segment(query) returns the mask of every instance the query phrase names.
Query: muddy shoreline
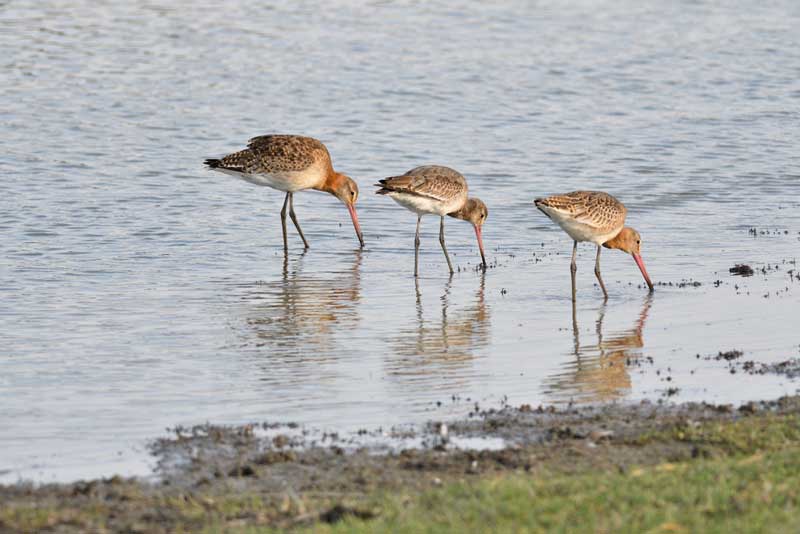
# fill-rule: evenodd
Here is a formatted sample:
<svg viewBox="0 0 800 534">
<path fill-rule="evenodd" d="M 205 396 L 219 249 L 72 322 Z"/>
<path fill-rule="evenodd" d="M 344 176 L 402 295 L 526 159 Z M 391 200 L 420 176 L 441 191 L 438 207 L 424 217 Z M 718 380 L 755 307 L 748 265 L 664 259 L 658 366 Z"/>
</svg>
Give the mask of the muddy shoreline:
<svg viewBox="0 0 800 534">
<path fill-rule="evenodd" d="M 648 402 L 562 409 L 525 406 L 475 412 L 472 417 L 444 424 L 433 422 L 418 430 L 405 429 L 388 436 L 382 432 L 380 446 L 364 444 L 378 437 L 365 432 L 350 436 L 312 434 L 294 425 L 203 426 L 175 429 L 172 435 L 152 443 L 152 451 L 158 460 L 157 478 L 149 480 L 116 477 L 68 484 L 19 484 L 0 487 L 0 498 L 6 510 L 0 517 L 0 531 L 15 531 L 21 526 L 13 520 L 33 510 L 46 515 L 39 526 L 58 532 L 78 532 L 88 529 L 134 532 L 156 532 L 207 527 L 209 516 L 225 525 L 261 525 L 279 528 L 307 525 L 318 521 L 334 523 L 346 515 L 368 519 L 381 513 L 369 507 L 369 497 L 377 492 L 418 492 L 454 481 L 465 482 L 504 473 L 571 473 L 592 468 L 622 473 L 633 467 L 713 457 L 721 452 L 713 443 L 681 438 L 682 431 L 714 423 L 726 424 L 748 419 L 800 414 L 800 396 L 789 396 L 774 401 L 752 402 L 739 406 L 692 403 L 675 405 Z M 494 451 L 459 448 L 458 443 L 478 443 L 482 440 L 494 440 Z M 229 514 L 230 500 L 258 499 L 258 507 L 237 507 Z M 402 446 L 387 447 L 391 442 Z"/>
</svg>

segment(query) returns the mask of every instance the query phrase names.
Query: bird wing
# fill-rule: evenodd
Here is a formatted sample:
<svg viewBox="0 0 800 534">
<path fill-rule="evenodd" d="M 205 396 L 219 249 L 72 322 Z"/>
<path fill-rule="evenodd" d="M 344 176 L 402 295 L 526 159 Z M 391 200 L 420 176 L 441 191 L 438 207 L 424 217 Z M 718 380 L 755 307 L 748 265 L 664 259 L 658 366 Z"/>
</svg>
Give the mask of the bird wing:
<svg viewBox="0 0 800 534">
<path fill-rule="evenodd" d="M 291 135 L 264 135 L 250 139 L 246 149 L 232 153 L 218 160 L 207 160 L 206 164 L 210 167 L 245 173 L 258 173 L 291 172 L 303 171 L 318 162 L 330 164 L 330 156 L 324 144 L 314 138 Z"/>
<path fill-rule="evenodd" d="M 622 203 L 612 196 L 604 192 L 588 191 L 576 191 L 570 193 L 537 199 L 535 204 L 541 209 L 542 206 L 570 217 L 576 222 L 595 228 L 606 228 L 624 222 L 626 209 Z M 548 211 L 542 210 L 546 215 Z"/>
<path fill-rule="evenodd" d="M 466 181 L 462 175 L 450 168 L 439 166 L 425 166 L 415 168 L 403 175 L 391 177 L 380 180 L 378 185 L 382 188 L 378 193 L 398 192 L 430 198 L 439 201 L 447 201 L 460 194 L 466 193 L 467 188 Z"/>
</svg>

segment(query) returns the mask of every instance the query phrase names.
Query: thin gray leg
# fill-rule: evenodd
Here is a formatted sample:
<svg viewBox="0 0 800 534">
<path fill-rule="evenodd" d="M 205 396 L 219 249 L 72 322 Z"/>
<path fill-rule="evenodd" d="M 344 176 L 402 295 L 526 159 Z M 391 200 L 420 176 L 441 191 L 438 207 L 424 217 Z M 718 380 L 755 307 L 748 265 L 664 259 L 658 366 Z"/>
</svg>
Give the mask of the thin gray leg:
<svg viewBox="0 0 800 534">
<path fill-rule="evenodd" d="M 574 298 L 572 304 L 572 321 L 573 327 L 574 349 L 574 353 L 577 358 L 579 368 L 581 363 L 580 356 L 580 351 L 579 330 L 577 320 L 576 303 Z"/>
<path fill-rule="evenodd" d="M 300 227 L 295 213 L 293 207 L 293 193 L 287 193 L 289 201 L 289 213 L 292 220 L 303 242 L 306 249 L 308 249 L 309 245 Z"/>
<path fill-rule="evenodd" d="M 576 258 L 578 242 L 574 241 L 573 251 L 570 270 L 571 270 L 572 301 L 575 302 L 576 300 L 576 273 L 577 269 Z"/>
<path fill-rule="evenodd" d="M 285 252 L 288 252 L 287 228 L 286 225 L 286 211 L 290 196 L 290 193 L 287 193 L 281 212 L 280 211 L 281 217 L 282 228 L 283 234 L 283 238 L 284 248 Z"/>
<path fill-rule="evenodd" d="M 420 235 L 421 215 L 419 215 L 416 229 L 415 240 L 415 263 L 414 276 L 417 277 L 418 275 L 419 251 L 420 243 Z"/>
<path fill-rule="evenodd" d="M 595 268 L 595 274 L 598 280 L 604 295 L 604 300 L 607 300 L 608 296 L 604 283 L 601 276 L 600 265 L 600 256 L 602 248 L 601 246 L 597 246 L 597 252 Z"/>
<path fill-rule="evenodd" d="M 449 269 L 451 276 L 454 272 L 448 253 L 445 242 L 444 231 L 444 218 L 442 215 L 441 219 L 439 239 L 442 249 L 446 258 Z"/>
</svg>

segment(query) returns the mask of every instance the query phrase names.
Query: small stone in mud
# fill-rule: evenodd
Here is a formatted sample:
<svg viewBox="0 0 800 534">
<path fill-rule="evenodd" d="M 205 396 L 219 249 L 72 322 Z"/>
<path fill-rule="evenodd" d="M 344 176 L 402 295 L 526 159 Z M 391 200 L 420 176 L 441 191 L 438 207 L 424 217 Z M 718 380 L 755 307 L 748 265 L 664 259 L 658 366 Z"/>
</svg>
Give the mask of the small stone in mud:
<svg viewBox="0 0 800 534">
<path fill-rule="evenodd" d="M 749 265 L 743 264 L 736 264 L 735 266 L 729 269 L 729 272 L 734 275 L 743 276 L 745 277 L 754 275 L 754 270 Z"/>
<path fill-rule="evenodd" d="M 229 472 L 229 476 L 236 477 L 250 477 L 255 475 L 256 473 L 253 467 L 246 464 L 241 466 L 237 466 Z"/>
<path fill-rule="evenodd" d="M 754 402 L 751 401 L 740 406 L 739 409 L 739 413 L 753 414 L 758 411 L 758 405 Z"/>
</svg>

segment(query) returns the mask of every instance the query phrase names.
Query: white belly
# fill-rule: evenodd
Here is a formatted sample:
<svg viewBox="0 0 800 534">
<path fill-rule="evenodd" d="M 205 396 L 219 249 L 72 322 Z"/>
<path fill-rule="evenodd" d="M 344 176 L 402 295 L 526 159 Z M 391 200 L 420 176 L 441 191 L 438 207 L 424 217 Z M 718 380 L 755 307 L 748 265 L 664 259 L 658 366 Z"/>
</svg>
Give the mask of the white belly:
<svg viewBox="0 0 800 534">
<path fill-rule="evenodd" d="M 443 216 L 458 210 L 463 205 L 465 198 L 459 197 L 453 200 L 447 202 L 429 198 L 400 192 L 391 192 L 387 194 L 399 204 L 407 209 L 420 215 L 431 214 Z"/>
<path fill-rule="evenodd" d="M 303 171 L 287 171 L 271 173 L 246 174 L 234 171 L 222 169 L 214 169 L 219 171 L 239 178 L 255 185 L 266 186 L 284 192 L 294 192 L 315 187 L 323 183 L 325 178 L 323 173 L 314 167 Z"/>
<path fill-rule="evenodd" d="M 566 219 L 556 221 L 563 230 L 574 240 L 580 242 L 591 242 L 597 245 L 601 245 L 616 236 L 619 232 L 621 228 L 601 233 L 598 229 L 582 223 L 577 222 L 571 219 Z"/>
<path fill-rule="evenodd" d="M 602 231 L 595 227 L 577 221 L 569 215 L 563 213 L 545 206 L 539 208 L 546 212 L 551 219 L 555 222 L 574 240 L 580 242 L 591 242 L 600 245 L 616 236 L 621 231 L 622 226 L 610 230 Z"/>
</svg>

